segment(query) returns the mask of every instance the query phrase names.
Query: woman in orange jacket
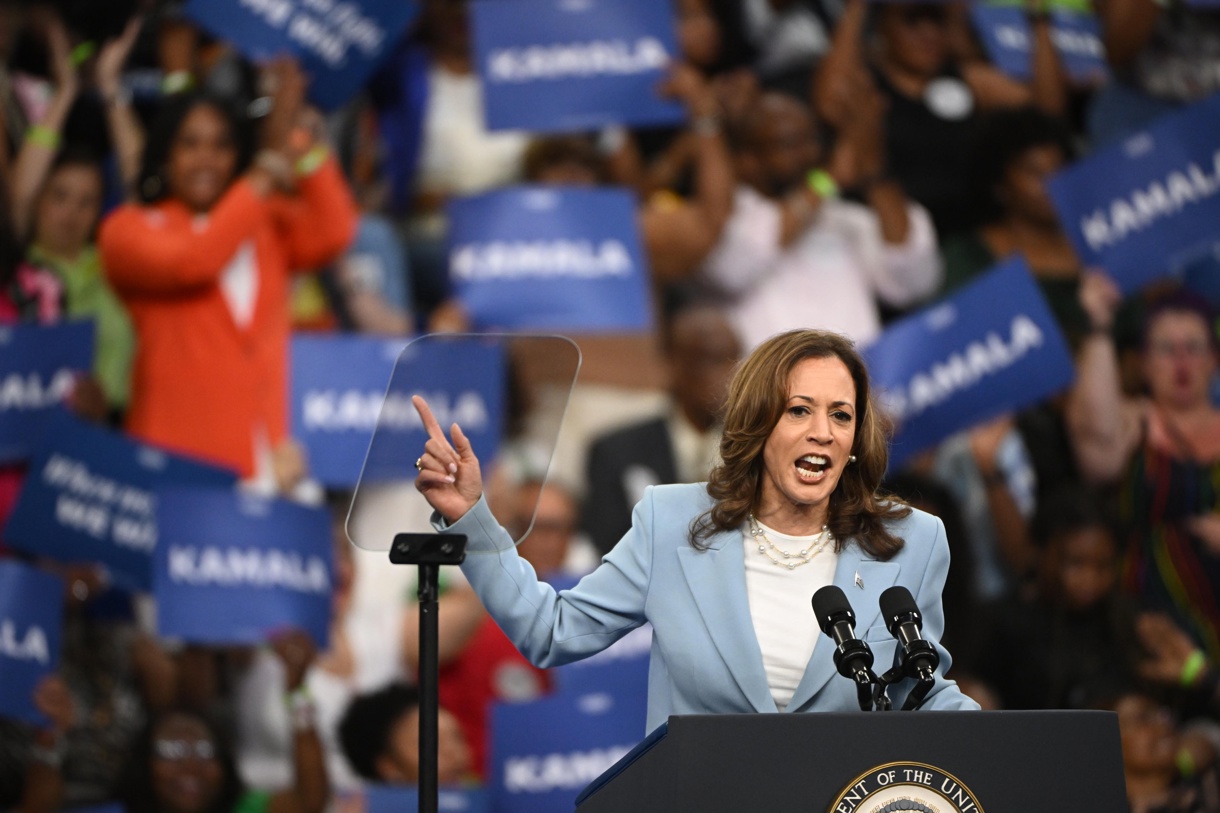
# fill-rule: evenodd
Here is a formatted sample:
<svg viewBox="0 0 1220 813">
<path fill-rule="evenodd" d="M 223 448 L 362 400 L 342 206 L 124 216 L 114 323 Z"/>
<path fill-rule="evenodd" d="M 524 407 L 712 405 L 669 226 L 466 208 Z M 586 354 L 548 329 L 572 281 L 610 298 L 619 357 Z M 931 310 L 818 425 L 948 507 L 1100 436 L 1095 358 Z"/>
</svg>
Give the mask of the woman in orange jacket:
<svg viewBox="0 0 1220 813">
<path fill-rule="evenodd" d="M 129 310 L 138 335 L 127 429 L 141 439 L 233 468 L 242 476 L 287 490 L 304 474 L 302 459 L 288 435 L 289 290 L 292 273 L 313 270 L 333 260 L 350 242 L 356 226 L 356 208 L 338 165 L 308 128 L 300 127 L 305 82 L 294 62 L 284 59 L 272 64 L 273 106 L 262 127 L 261 148 L 250 162 L 237 121 L 220 102 L 198 95 L 171 100 L 148 139 L 139 191 L 143 204 L 123 205 L 102 224 L 99 243 L 110 281 Z"/>
</svg>

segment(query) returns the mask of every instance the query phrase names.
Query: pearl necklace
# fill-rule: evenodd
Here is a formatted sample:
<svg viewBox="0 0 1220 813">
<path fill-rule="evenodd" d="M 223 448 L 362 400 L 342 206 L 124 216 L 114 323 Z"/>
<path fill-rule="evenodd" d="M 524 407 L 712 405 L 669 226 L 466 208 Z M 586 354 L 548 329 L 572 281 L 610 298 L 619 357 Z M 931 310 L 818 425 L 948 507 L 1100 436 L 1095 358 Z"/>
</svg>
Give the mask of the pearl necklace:
<svg viewBox="0 0 1220 813">
<path fill-rule="evenodd" d="M 825 524 L 808 546 L 797 553 L 793 553 L 779 548 L 772 542 L 754 516 L 749 514 L 750 534 L 759 541 L 758 552 L 770 560 L 773 564 L 792 570 L 813 560 L 826 546 L 833 538 Z M 783 559 L 778 559 L 772 555 L 771 550 L 780 555 Z"/>
</svg>

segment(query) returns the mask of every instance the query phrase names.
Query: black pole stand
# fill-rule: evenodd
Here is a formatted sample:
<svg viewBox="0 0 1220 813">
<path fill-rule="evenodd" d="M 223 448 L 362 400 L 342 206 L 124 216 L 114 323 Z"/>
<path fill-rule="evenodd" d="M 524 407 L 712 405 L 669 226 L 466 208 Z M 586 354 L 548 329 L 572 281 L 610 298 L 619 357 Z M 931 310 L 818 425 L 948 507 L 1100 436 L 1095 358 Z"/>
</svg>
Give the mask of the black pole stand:
<svg viewBox="0 0 1220 813">
<path fill-rule="evenodd" d="M 452 534 L 405 533 L 396 535 L 390 550 L 390 561 L 394 564 L 418 565 L 418 597 L 420 610 L 419 649 L 419 784 L 419 813 L 438 813 L 439 784 L 438 779 L 438 598 L 439 569 L 441 565 L 459 565 L 464 559 L 467 539 L 464 535 Z"/>
</svg>

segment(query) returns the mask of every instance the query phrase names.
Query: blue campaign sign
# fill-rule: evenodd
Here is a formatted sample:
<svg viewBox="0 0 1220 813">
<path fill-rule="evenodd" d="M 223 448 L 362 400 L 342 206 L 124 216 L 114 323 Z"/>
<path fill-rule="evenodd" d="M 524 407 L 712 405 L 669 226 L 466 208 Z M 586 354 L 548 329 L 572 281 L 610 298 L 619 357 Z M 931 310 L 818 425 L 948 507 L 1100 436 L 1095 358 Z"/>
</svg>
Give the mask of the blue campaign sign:
<svg viewBox="0 0 1220 813">
<path fill-rule="evenodd" d="M 1103 148 L 1052 178 L 1048 187 L 1065 229 L 1085 265 L 1104 268 L 1127 294 L 1150 281 L 1178 270 L 1212 249 L 1220 220 L 1220 94 L 1162 117 L 1146 129 L 1116 144 Z"/>
<path fill-rule="evenodd" d="M 12 560 L 0 561 L 0 688 L 0 716 L 42 725 L 46 720 L 33 704 L 32 695 L 39 682 L 58 668 L 63 618 L 64 586 L 60 578 Z"/>
<path fill-rule="evenodd" d="M 42 434 L 47 417 L 62 404 L 71 392 L 78 375 L 91 369 L 93 358 L 94 327 L 91 321 L 75 321 L 51 326 L 31 325 L 0 325 L 0 464 L 28 459 Z"/>
<path fill-rule="evenodd" d="M 491 732 L 492 774 L 490 781 L 492 808 L 501 813 L 571 813 L 576 798 L 582 789 L 632 749 L 643 736 L 646 719 L 646 697 L 630 694 L 619 697 L 606 693 L 579 695 L 561 694 L 526 703 L 495 704 L 492 711 Z"/>
<path fill-rule="evenodd" d="M 427 336 L 413 342 L 403 350 L 394 368 L 360 477 L 360 485 L 415 479 L 413 464 L 429 437 L 410 398 L 417 394 L 423 396 L 446 435 L 454 422 L 458 423 L 471 442 L 474 452 L 482 462 L 494 460 L 504 433 L 509 375 L 504 345 L 491 340 L 484 342 L 456 336 Z"/>
<path fill-rule="evenodd" d="M 947 299 L 894 323 L 864 353 L 882 404 L 896 421 L 897 429 L 891 449 L 891 467 L 898 468 L 907 457 L 977 423 L 1036 402 L 1070 385 L 1074 374 L 1073 359 L 1058 326 L 1023 259 L 1013 257 Z"/>
<path fill-rule="evenodd" d="M 679 58 L 676 44 L 674 5 L 648 0 L 477 0 L 472 3 L 472 30 L 478 71 L 482 81 L 487 127 L 492 130 L 518 129 L 539 132 L 589 131 L 615 124 L 639 126 L 676 124 L 684 118 L 682 107 L 657 92 L 671 61 Z"/>
<path fill-rule="evenodd" d="M 393 47 L 421 7 L 417 0 L 190 0 L 185 7 L 185 14 L 220 38 L 229 41 L 250 60 L 261 61 L 286 53 L 295 54 L 310 79 L 309 97 L 322 108 L 331 109 L 341 106 L 358 91 L 368 77 Z"/>
<path fill-rule="evenodd" d="M 130 590 L 148 590 L 151 586 L 151 554 L 159 536 L 154 488 L 159 484 L 231 485 L 237 479 L 235 473 L 160 450 L 60 413 L 50 420 L 43 444 L 36 454 L 5 531 L 5 539 L 16 548 L 66 562 L 99 562 L 106 567 L 115 585 Z"/>
<path fill-rule="evenodd" d="M 418 788 L 390 785 L 368 784 L 360 792 L 364 799 L 363 813 L 417 813 L 419 806 Z M 490 813 L 488 795 L 485 789 L 478 787 L 464 787 L 442 786 L 438 789 L 437 809 L 439 813 Z"/>
<path fill-rule="evenodd" d="M 328 487 L 351 488 L 358 482 L 365 456 L 374 433 L 395 363 L 406 343 L 401 340 L 388 340 L 356 335 L 298 335 L 293 338 L 291 350 L 292 414 L 292 433 L 306 448 L 311 474 Z"/>
<path fill-rule="evenodd" d="M 641 248 L 634 199 L 625 189 L 592 189 L 533 186 L 502 190 L 450 203 L 450 278 L 455 291 L 477 326 L 494 329 L 596 332 L 643 332 L 651 327 L 649 276 Z"/>
<path fill-rule="evenodd" d="M 326 510 L 259 496 L 239 490 L 198 487 L 170 487 L 158 491 L 158 514 L 163 536 L 154 553 L 154 591 L 158 613 L 158 635 L 203 644 L 257 644 L 289 628 L 301 628 L 310 634 L 321 651 L 327 646 L 334 577 L 330 514 Z"/>
<path fill-rule="evenodd" d="M 1023 6 L 976 3 L 971 7 L 974 25 L 992 62 L 1002 71 L 1020 80 L 1029 80 L 1032 75 L 1033 36 Z M 1094 13 L 1056 7 L 1050 11 L 1051 38 L 1063 66 L 1070 78 L 1083 84 L 1099 84 L 1109 76 L 1099 20 Z"/>
</svg>

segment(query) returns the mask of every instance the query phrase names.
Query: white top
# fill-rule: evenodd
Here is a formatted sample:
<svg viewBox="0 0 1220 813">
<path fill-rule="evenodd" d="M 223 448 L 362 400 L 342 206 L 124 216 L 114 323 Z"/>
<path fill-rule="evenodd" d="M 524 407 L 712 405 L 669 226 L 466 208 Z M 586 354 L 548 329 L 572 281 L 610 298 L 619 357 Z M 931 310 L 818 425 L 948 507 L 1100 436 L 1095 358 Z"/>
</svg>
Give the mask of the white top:
<svg viewBox="0 0 1220 813">
<path fill-rule="evenodd" d="M 754 629 L 758 640 L 769 688 L 779 711 L 785 710 L 803 676 L 821 633 L 811 606 L 812 595 L 820 588 L 832 583 L 837 561 L 833 538 L 809 563 L 790 569 L 776 565 L 759 550 L 760 540 L 752 536 L 747 528 L 743 533 L 747 595 Z M 759 523 L 760 527 L 776 547 L 795 554 L 815 541 L 816 536 L 791 536 L 777 532 Z M 769 551 L 774 558 L 782 558 L 773 551 Z"/>
<path fill-rule="evenodd" d="M 222 291 L 234 321 L 239 328 L 246 329 L 251 325 L 257 300 L 259 283 L 259 273 L 253 240 L 247 240 L 241 244 L 222 272 L 220 282 Z"/>
<path fill-rule="evenodd" d="M 878 336 L 882 328 L 876 298 L 894 307 L 907 307 L 934 293 L 943 274 L 932 222 L 925 209 L 913 203 L 908 206 L 910 226 L 905 242 L 889 245 L 881 234 L 879 220 L 869 207 L 840 200 L 825 201 L 808 229 L 787 246 L 780 246 L 781 212 L 778 203 L 743 185 L 736 191 L 734 211 L 718 244 L 704 264 L 701 279 L 729 299 L 729 315 L 748 351 L 775 333 L 794 328 L 817 328 L 842 333 L 863 346 Z"/>
<path fill-rule="evenodd" d="M 456 74 L 435 65 L 429 72 L 429 94 L 424 119 L 417 182 L 420 189 L 458 194 L 471 194 L 506 185 L 516 180 L 520 171 L 520 159 L 529 141 L 528 134 L 516 131 L 490 132 L 485 127 L 481 82 L 476 74 Z"/>
<path fill-rule="evenodd" d="M 349 704 L 356 695 L 378 689 L 393 681 L 405 679 L 401 665 L 401 649 L 403 609 L 401 604 L 376 614 L 368 612 L 368 607 L 353 606 L 344 620 L 344 630 L 355 661 L 354 675 L 346 676 L 333 674 L 315 665 L 308 670 L 305 681 L 316 708 L 316 729 L 322 744 L 329 777 L 335 789 L 344 790 L 358 788 L 361 783 L 344 756 L 338 738 L 338 726 Z M 268 647 L 257 649 L 250 665 L 237 680 L 235 691 L 237 711 L 237 760 L 243 781 L 252 788 L 273 791 L 289 787 L 293 780 L 292 746 L 293 738 L 290 716 L 283 699 L 284 669 L 281 661 Z"/>
</svg>

